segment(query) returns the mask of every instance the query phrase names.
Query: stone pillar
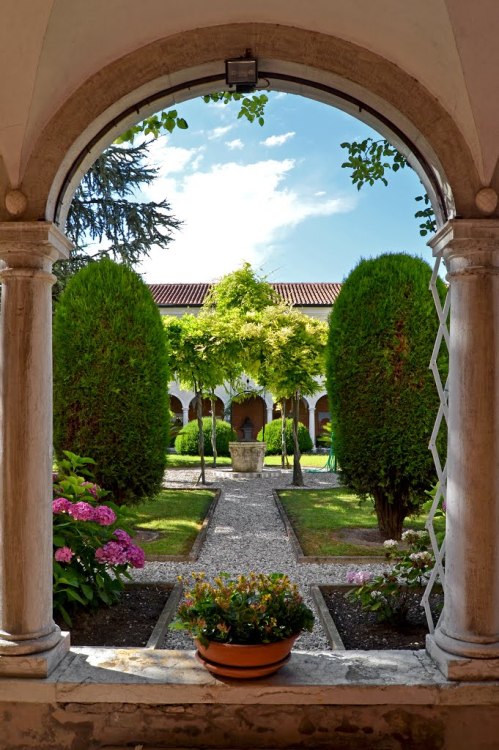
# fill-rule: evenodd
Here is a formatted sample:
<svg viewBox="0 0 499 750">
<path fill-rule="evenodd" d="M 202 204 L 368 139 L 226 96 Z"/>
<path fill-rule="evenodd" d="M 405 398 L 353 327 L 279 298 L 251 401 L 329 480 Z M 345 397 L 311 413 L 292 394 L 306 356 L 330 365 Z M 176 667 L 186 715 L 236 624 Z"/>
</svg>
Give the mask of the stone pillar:
<svg viewBox="0 0 499 750">
<path fill-rule="evenodd" d="M 448 473 L 446 517 L 445 600 L 444 613 L 433 637 L 428 637 L 428 649 L 446 676 L 452 679 L 499 679 L 499 220 L 480 220 L 453 220 L 440 230 L 430 244 L 436 253 L 443 251 L 448 273 L 451 299 L 450 328 Z"/>
<path fill-rule="evenodd" d="M 68 255 L 70 243 L 53 224 L 43 222 L 14 222 L 0 224 L 0 257 L 5 264 L 0 273 L 2 284 L 1 316 L 0 441 L 1 456 L 0 467 L 0 675 L 45 676 L 55 667 L 69 647 L 69 637 L 61 634 L 52 617 L 52 372 L 51 319 L 51 288 L 55 278 L 51 273 L 52 261 Z"/>
<path fill-rule="evenodd" d="M 272 404 L 270 405 L 267 404 L 267 424 L 269 424 L 273 419 L 273 406 Z"/>
<path fill-rule="evenodd" d="M 316 410 L 315 406 L 309 406 L 309 431 L 311 439 L 313 444 L 313 449 L 315 453 L 316 447 L 316 433 L 315 414 Z"/>
<path fill-rule="evenodd" d="M 183 406 L 182 409 L 182 414 L 183 426 L 187 425 L 189 420 L 189 406 Z"/>
</svg>

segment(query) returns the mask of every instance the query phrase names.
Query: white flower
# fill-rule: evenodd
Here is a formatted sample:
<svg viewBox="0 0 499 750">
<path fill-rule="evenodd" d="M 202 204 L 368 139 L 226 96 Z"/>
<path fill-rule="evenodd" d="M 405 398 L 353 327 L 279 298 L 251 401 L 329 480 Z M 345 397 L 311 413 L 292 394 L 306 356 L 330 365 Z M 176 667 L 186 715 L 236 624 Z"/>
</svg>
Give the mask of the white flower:
<svg viewBox="0 0 499 750">
<path fill-rule="evenodd" d="M 388 550 L 393 550 L 398 548 L 398 543 L 397 541 L 392 539 L 389 539 L 385 541 L 384 540 L 383 547 Z"/>
</svg>

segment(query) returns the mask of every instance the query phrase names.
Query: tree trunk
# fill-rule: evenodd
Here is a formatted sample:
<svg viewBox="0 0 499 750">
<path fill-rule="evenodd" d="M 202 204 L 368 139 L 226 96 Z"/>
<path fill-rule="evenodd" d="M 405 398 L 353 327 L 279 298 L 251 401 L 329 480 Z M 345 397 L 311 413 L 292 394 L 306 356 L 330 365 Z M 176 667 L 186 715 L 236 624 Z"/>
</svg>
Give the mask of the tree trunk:
<svg viewBox="0 0 499 750">
<path fill-rule="evenodd" d="M 289 469 L 289 463 L 287 455 L 286 436 L 286 408 L 285 403 L 286 402 L 282 401 L 281 412 L 282 415 L 281 420 L 281 469 Z"/>
<path fill-rule="evenodd" d="M 216 433 L 216 415 L 215 413 L 216 401 L 214 397 L 211 397 L 211 413 L 212 417 L 211 434 L 211 439 L 213 454 L 213 467 L 216 467 L 217 463 L 217 456 Z"/>
<path fill-rule="evenodd" d="M 298 391 L 294 394 L 293 401 L 293 442 L 294 448 L 293 471 L 292 485 L 301 487 L 304 486 L 303 474 L 300 461 L 301 455 L 298 438 L 298 427 L 299 415 L 300 395 Z"/>
<path fill-rule="evenodd" d="M 382 491 L 377 490 L 373 492 L 375 504 L 375 510 L 378 521 L 378 526 L 381 536 L 385 539 L 391 539 L 400 540 L 402 532 L 403 523 L 407 513 L 403 502 L 390 503 Z"/>
<path fill-rule="evenodd" d="M 204 443 L 203 424 L 203 417 L 202 413 L 203 409 L 202 394 L 201 390 L 196 390 L 196 408 L 198 427 L 199 434 L 198 437 L 198 449 L 201 465 L 201 483 L 206 485 L 205 468 Z"/>
</svg>

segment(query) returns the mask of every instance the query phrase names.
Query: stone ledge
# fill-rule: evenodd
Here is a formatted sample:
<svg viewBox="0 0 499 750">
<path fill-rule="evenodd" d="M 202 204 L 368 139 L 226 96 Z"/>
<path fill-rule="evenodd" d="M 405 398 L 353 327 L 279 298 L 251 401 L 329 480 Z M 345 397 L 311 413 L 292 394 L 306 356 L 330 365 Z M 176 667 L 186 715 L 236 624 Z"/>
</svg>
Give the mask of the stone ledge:
<svg viewBox="0 0 499 750">
<path fill-rule="evenodd" d="M 424 651 L 392 651 L 306 652 L 294 651 L 290 663 L 274 676 L 264 679 L 245 682 L 218 679 L 211 675 L 195 660 L 193 651 L 157 651 L 138 649 L 73 648 L 57 669 L 45 680 L 5 678 L 0 680 L 0 702 L 19 701 L 26 703 L 121 703 L 167 705 L 173 704 L 318 705 L 467 705 L 499 705 L 499 682 L 448 682 Z"/>
</svg>

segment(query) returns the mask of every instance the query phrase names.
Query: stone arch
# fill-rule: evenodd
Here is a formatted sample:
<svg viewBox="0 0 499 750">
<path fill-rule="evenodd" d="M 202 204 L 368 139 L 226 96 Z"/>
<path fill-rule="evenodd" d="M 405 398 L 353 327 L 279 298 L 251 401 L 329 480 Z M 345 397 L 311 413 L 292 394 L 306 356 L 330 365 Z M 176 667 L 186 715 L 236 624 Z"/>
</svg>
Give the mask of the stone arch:
<svg viewBox="0 0 499 750">
<path fill-rule="evenodd" d="M 225 407 L 222 399 L 216 396 L 215 401 L 215 414 L 216 418 L 220 419 L 224 419 L 224 411 Z M 189 408 L 188 417 L 189 421 L 196 419 L 196 410 L 195 397 L 193 397 L 189 404 Z M 210 398 L 203 398 L 203 417 L 211 416 L 211 402 Z"/>
<path fill-rule="evenodd" d="M 247 23 L 203 28 L 174 35 L 144 46 L 114 61 L 91 77 L 71 95 L 45 127 L 28 159 L 21 188 L 29 199 L 24 219 L 58 219 L 61 226 L 73 192 L 83 174 L 98 154 L 125 128 L 162 107 L 224 87 L 223 62 L 225 58 L 241 55 L 248 46 L 259 60 L 261 74 L 269 80 L 271 88 L 301 94 L 338 106 L 372 125 L 405 153 L 425 184 L 441 224 L 455 215 L 471 217 L 479 215 L 474 196 L 481 185 L 469 148 L 453 119 L 424 87 L 400 68 L 376 54 L 347 41 L 303 29 L 265 24 Z"/>
</svg>

